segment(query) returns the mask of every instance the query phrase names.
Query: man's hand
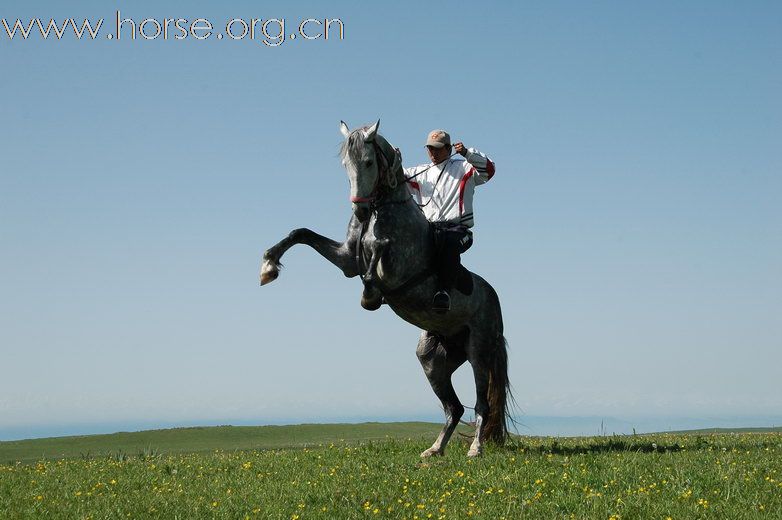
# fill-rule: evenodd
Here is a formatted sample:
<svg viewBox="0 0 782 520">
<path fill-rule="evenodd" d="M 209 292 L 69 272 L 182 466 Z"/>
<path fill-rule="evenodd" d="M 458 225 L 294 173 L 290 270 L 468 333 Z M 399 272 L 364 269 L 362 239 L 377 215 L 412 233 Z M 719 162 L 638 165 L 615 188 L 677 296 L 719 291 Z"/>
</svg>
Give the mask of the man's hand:
<svg viewBox="0 0 782 520">
<path fill-rule="evenodd" d="M 462 142 L 456 142 L 454 145 L 454 151 L 465 157 L 466 157 L 469 152 Z"/>
</svg>

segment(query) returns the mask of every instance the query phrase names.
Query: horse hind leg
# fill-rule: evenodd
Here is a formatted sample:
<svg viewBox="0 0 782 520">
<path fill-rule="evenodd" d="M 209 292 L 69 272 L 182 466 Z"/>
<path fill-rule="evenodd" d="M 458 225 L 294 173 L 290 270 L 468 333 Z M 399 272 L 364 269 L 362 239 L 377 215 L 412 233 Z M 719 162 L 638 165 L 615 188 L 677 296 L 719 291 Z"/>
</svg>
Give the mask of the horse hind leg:
<svg viewBox="0 0 782 520">
<path fill-rule="evenodd" d="M 458 355 L 462 352 L 448 352 L 440 339 L 434 335 L 427 332 L 423 332 L 418 344 L 417 355 L 428 380 L 433 390 L 443 405 L 445 416 L 445 423 L 443 428 L 432 446 L 420 454 L 422 458 L 443 455 L 447 444 L 450 439 L 464 412 L 464 408 L 461 404 L 456 394 L 451 381 L 452 374 L 467 358 L 462 355 Z"/>
<path fill-rule="evenodd" d="M 504 442 L 507 435 L 507 425 L 506 421 L 507 407 L 507 400 L 511 399 L 507 374 L 507 352 L 504 338 L 500 335 L 496 341 L 486 341 L 478 335 L 472 335 L 467 347 L 468 358 L 472 366 L 476 387 L 476 403 L 475 407 L 476 423 L 475 437 L 468 452 L 468 457 L 475 457 L 481 455 L 484 441 L 489 440 L 500 444 Z"/>
<path fill-rule="evenodd" d="M 475 457 L 482 454 L 485 429 L 485 418 L 487 418 L 489 413 L 488 393 L 489 383 L 489 372 L 480 361 L 472 360 L 470 360 L 472 366 L 475 380 L 476 390 L 475 421 L 475 433 L 474 438 L 467 455 L 469 457 Z"/>
</svg>

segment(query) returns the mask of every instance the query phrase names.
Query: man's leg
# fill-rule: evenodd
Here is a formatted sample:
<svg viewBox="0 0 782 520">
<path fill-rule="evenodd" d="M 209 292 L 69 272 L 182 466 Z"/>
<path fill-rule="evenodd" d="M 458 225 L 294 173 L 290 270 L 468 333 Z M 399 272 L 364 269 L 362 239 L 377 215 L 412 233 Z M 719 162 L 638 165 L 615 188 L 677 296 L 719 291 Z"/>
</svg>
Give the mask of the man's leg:
<svg viewBox="0 0 782 520">
<path fill-rule="evenodd" d="M 438 246 L 438 291 L 433 298 L 432 309 L 437 312 L 447 312 L 450 308 L 450 297 L 449 293 L 455 284 L 458 275 L 460 263 L 460 254 L 468 249 L 472 244 L 472 236 L 468 228 L 461 226 L 439 230 L 441 234 Z"/>
</svg>

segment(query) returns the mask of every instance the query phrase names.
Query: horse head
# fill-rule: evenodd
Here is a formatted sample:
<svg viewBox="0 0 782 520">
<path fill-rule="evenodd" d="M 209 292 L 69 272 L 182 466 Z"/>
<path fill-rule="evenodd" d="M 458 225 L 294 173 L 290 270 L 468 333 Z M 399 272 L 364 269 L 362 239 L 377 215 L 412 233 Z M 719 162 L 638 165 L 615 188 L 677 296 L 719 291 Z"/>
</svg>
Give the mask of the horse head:
<svg viewBox="0 0 782 520">
<path fill-rule="evenodd" d="M 355 216 L 361 222 L 365 222 L 371 214 L 371 206 L 383 193 L 387 187 L 388 181 L 395 172 L 391 172 L 391 164 L 394 159 L 388 160 L 389 148 L 393 154 L 393 149 L 383 137 L 378 134 L 379 119 L 375 124 L 350 131 L 346 123 L 341 120 L 340 129 L 345 139 L 340 152 L 343 165 L 346 169 L 350 183 L 350 198 Z"/>
</svg>

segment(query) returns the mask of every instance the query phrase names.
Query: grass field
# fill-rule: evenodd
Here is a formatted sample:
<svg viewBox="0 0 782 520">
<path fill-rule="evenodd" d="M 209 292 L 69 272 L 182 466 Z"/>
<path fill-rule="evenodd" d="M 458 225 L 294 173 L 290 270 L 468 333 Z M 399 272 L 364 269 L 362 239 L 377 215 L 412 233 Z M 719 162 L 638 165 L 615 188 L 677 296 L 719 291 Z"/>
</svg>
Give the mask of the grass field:
<svg viewBox="0 0 782 520">
<path fill-rule="evenodd" d="M 436 425 L 410 423 L 403 425 L 317 425 L 277 428 L 274 434 L 246 449 L 251 428 L 188 429 L 148 432 L 144 442 L 125 435 L 72 438 L 64 445 L 53 439 L 0 444 L 0 461 L 16 460 L 9 449 L 27 457 L 50 448 L 75 458 L 0 464 L 0 518 L 277 518 L 295 520 L 309 518 L 470 518 L 615 519 L 782 518 L 782 433 L 657 434 L 653 435 L 562 439 L 520 437 L 505 447 L 489 447 L 482 458 L 468 461 L 466 441 L 456 438 L 445 457 L 421 461 L 417 454 L 430 444 Z M 261 449 L 266 441 L 281 446 L 312 445 L 308 448 Z M 213 450 L 216 444 L 237 449 Z"/>
</svg>

